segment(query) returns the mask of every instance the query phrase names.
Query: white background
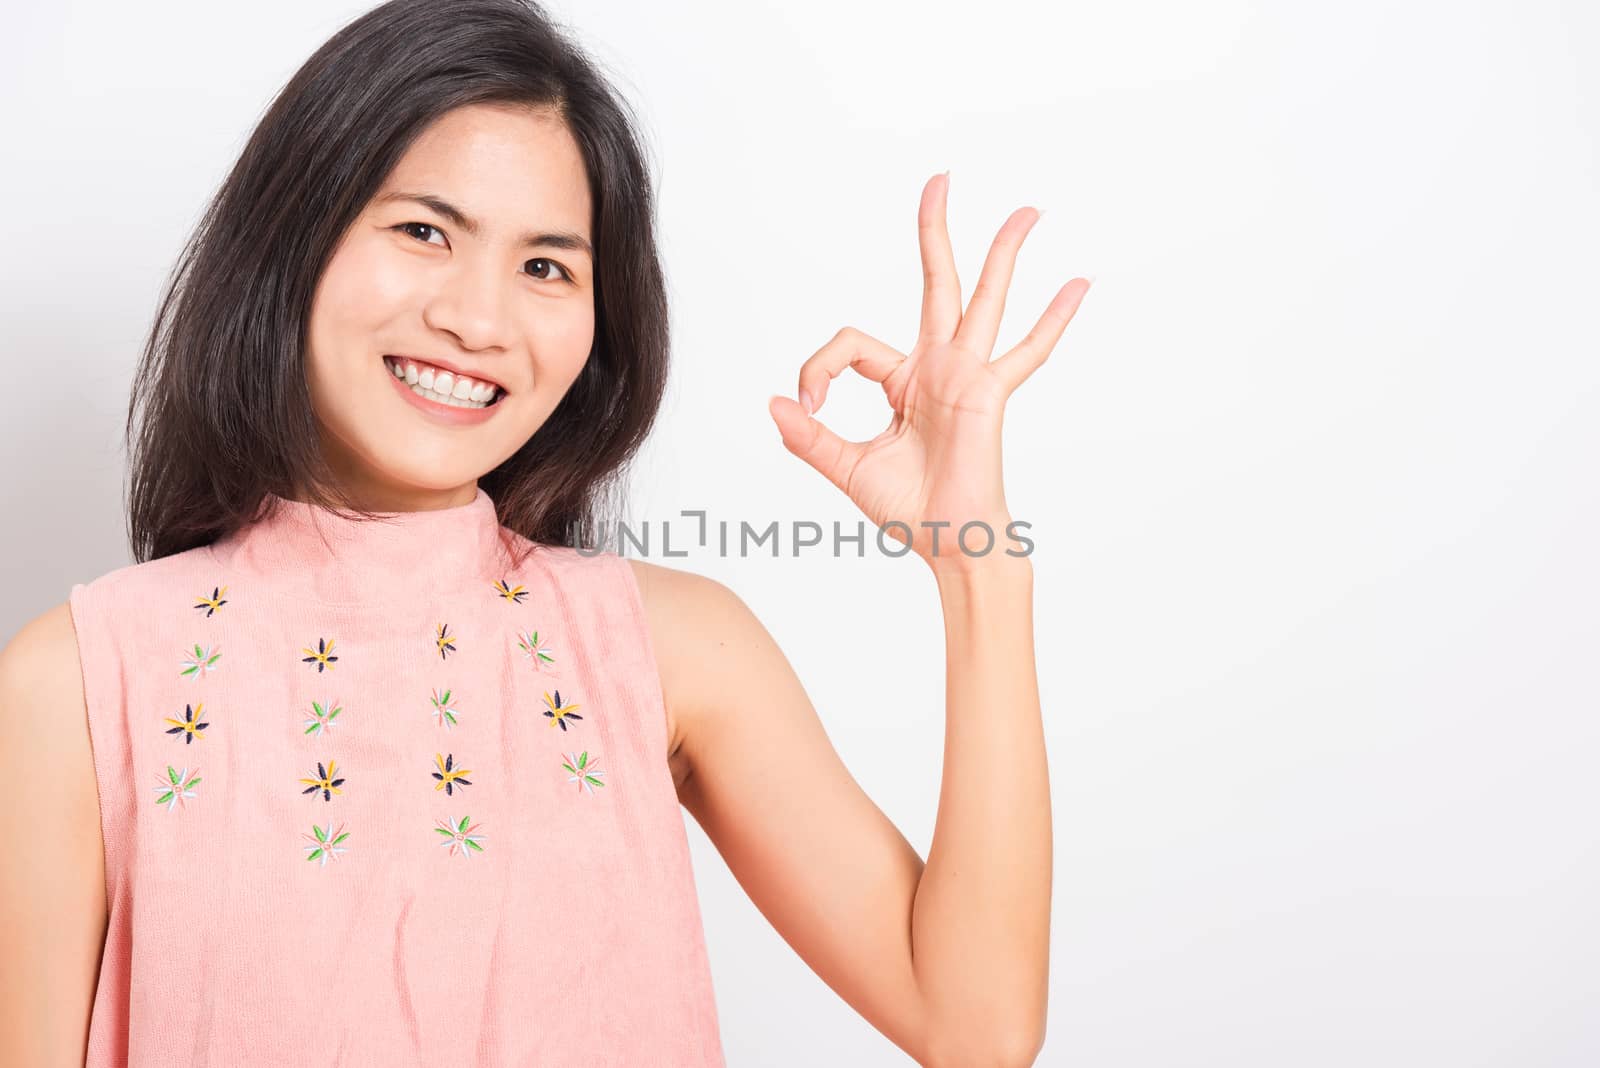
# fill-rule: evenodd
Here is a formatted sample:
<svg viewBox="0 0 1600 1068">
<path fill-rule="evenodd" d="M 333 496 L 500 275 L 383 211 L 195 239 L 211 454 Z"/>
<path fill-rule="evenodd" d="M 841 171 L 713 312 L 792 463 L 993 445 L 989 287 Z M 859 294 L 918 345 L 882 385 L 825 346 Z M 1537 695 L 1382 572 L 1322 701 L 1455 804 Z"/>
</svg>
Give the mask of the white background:
<svg viewBox="0 0 1600 1068">
<path fill-rule="evenodd" d="M 1050 1025 L 1041 1065 L 1582 1065 L 1600 1061 L 1600 689 L 1597 300 L 1597 10 L 1583 3 L 1102 4 L 746 3 L 563 3 L 556 6 L 643 114 L 656 161 L 675 330 L 673 389 L 637 484 L 632 517 L 657 522 L 702 507 L 716 520 L 856 522 L 854 506 L 782 448 L 765 403 L 840 326 L 854 325 L 905 351 L 915 336 L 921 285 L 914 218 L 922 182 L 949 167 L 951 224 L 966 297 L 1000 222 L 1024 203 L 1048 209 L 1021 254 L 999 346 L 1009 349 L 1068 278 L 1098 278 L 1058 350 L 1008 406 L 1007 491 L 1014 515 L 1034 523 L 1038 641 L 1056 823 Z M 131 372 L 167 269 L 273 92 L 328 35 L 367 5 L 300 0 L 261 4 L 20 4 L 11 14 L 4 92 L 0 286 L 12 395 L 1 433 L 10 471 L 5 637 L 81 582 L 124 563 L 120 438 Z M 796 665 L 840 754 L 923 856 L 933 834 L 943 744 L 943 635 L 933 583 L 915 558 L 834 559 L 814 549 L 798 558 L 659 560 L 720 578 L 751 603 Z M 697 825 L 687 819 L 730 1065 L 904 1064 L 909 1060 L 817 979 L 749 902 Z M 868 438 L 887 421 L 876 386 L 836 382 L 820 417 L 845 434 Z"/>
</svg>

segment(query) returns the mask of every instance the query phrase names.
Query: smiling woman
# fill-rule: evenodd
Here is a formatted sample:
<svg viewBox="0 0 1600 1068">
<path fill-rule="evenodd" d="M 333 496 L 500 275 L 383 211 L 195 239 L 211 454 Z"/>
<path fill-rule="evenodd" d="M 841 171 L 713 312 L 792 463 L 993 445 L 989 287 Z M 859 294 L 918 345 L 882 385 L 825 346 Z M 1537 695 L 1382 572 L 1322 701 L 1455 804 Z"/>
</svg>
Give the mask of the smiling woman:
<svg viewBox="0 0 1600 1068">
<path fill-rule="evenodd" d="M 311 311 L 308 373 L 313 411 L 320 413 L 321 448 L 343 488 L 355 491 L 359 500 L 400 504 L 423 479 L 442 491 L 461 486 L 512 459 L 550 419 L 589 361 L 595 338 L 594 272 L 587 252 L 562 252 L 581 269 L 535 254 L 557 252 L 547 236 L 522 233 L 517 221 L 537 219 L 585 247 L 593 213 L 583 155 L 569 128 L 553 109 L 481 102 L 454 108 L 422 131 L 336 246 L 318 284 Z M 493 406 L 484 406 L 489 382 L 504 394 Z"/>
<path fill-rule="evenodd" d="M 128 416 L 132 564 L 72 587 L 68 603 L 28 624 L 0 654 L 0 698 L 56 705 L 76 729 L 22 737 L 4 716 L 4 754 L 48 782 L 70 827 L 34 852 L 30 879 L 4 882 L 5 941 L 0 944 L 0 1063 L 111 1065 L 288 1063 L 328 1056 L 341 1063 L 570 1063 L 575 1052 L 610 1063 L 721 1064 L 720 1042 L 680 806 L 669 771 L 672 737 L 634 574 L 616 554 L 579 554 L 573 532 L 593 528 L 656 415 L 667 368 L 666 298 L 654 239 L 652 186 L 630 113 L 587 58 L 534 4 L 510 0 L 394 0 L 342 27 L 289 81 L 253 132 L 179 260 L 134 377 Z"/>
<path fill-rule="evenodd" d="M 667 306 L 656 246 L 652 184 L 633 114 L 578 47 L 532 3 L 476 0 L 444 10 L 425 2 L 387 3 L 341 29 L 294 75 L 268 110 L 207 210 L 160 305 L 130 399 L 130 525 L 136 558 L 154 558 L 202 545 L 253 519 L 266 491 L 356 514 L 466 503 L 476 475 L 506 526 L 538 542 L 565 543 L 575 527 L 596 527 L 615 504 L 623 471 L 654 423 L 667 372 Z M 438 371 L 449 372 L 452 398 L 462 377 L 496 384 L 505 395 L 488 409 L 452 405 L 438 394 Z M 396 390 L 388 358 L 415 363 L 422 392 Z"/>
<path fill-rule="evenodd" d="M 667 305 L 654 234 L 652 187 L 630 115 L 584 54 L 526 0 L 392 0 L 339 30 L 290 80 L 253 133 L 181 258 L 132 381 L 128 523 L 136 562 L 80 584 L 0 651 L 0 755 L 14 772 L 0 835 L 28 846 L 0 886 L 0 1063 L 109 1065 L 270 1063 L 721 1066 L 724 1054 L 682 810 L 697 820 L 762 914 L 815 972 L 881 1033 L 924 1065 L 1031 1064 L 1044 1037 L 1052 837 L 1026 558 L 940 553 L 928 527 L 1011 529 L 998 455 L 1004 402 L 1050 354 L 1087 288 L 1068 282 L 1021 344 L 990 360 L 1012 263 L 1038 212 L 1021 208 L 1004 225 L 964 310 L 945 223 L 947 177 L 926 183 L 916 212 L 925 293 L 921 330 L 910 354 L 847 328 L 797 369 L 798 398 L 768 402 L 785 448 L 849 496 L 881 530 L 896 522 L 937 583 L 947 640 L 945 781 L 927 864 L 845 769 L 791 665 L 752 612 L 729 588 L 691 573 L 625 559 L 585 541 L 655 419 L 667 370 Z M 872 442 L 845 442 L 814 417 L 847 367 L 882 384 L 892 421 Z"/>
</svg>

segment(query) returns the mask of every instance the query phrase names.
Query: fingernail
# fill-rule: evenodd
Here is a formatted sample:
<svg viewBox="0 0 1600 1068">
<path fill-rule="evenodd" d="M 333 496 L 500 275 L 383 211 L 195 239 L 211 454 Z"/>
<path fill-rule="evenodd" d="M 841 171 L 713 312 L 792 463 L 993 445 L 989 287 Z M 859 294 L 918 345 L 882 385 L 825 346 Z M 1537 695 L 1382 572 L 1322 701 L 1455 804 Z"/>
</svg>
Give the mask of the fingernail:
<svg viewBox="0 0 1600 1068">
<path fill-rule="evenodd" d="M 1097 276 L 1092 274 L 1089 274 L 1084 276 L 1087 281 L 1092 285 L 1095 281 Z"/>
<path fill-rule="evenodd" d="M 808 415 L 814 411 L 813 407 L 811 397 L 808 391 L 802 388 L 799 392 L 798 397 L 799 403 L 805 408 Z"/>
</svg>

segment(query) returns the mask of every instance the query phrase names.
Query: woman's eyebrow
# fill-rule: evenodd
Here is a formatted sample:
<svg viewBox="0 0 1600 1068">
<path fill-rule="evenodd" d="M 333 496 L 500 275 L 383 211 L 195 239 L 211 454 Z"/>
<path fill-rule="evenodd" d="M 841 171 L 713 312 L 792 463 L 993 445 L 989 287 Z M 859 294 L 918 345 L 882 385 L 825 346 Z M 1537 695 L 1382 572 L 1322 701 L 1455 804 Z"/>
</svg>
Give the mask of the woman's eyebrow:
<svg viewBox="0 0 1600 1068">
<path fill-rule="evenodd" d="M 478 222 L 444 199 L 433 194 L 397 191 L 385 194 L 378 198 L 379 203 L 401 200 L 416 202 L 429 208 L 473 236 L 479 236 L 481 230 Z M 530 232 L 523 234 L 519 246 L 544 246 L 583 252 L 593 261 L 594 255 L 589 241 L 580 235 L 569 231 L 557 231 L 548 233 Z"/>
</svg>

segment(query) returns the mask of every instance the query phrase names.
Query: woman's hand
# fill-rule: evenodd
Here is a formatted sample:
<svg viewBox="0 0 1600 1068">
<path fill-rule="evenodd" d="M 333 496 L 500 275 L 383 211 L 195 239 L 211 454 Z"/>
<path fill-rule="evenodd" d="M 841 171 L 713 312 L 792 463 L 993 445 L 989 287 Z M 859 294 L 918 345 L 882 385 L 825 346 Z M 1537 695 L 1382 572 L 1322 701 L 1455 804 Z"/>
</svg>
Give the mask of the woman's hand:
<svg viewBox="0 0 1600 1068">
<path fill-rule="evenodd" d="M 1003 408 L 1007 399 L 1050 354 L 1089 286 L 1087 279 L 1070 280 L 1055 296 L 1032 331 L 1007 354 L 991 359 L 1017 252 L 1041 212 L 1023 207 L 1010 216 L 997 235 L 965 314 L 946 223 L 948 176 L 938 174 L 925 185 L 917 218 L 925 283 L 920 332 L 909 356 L 848 326 L 800 367 L 798 401 L 775 395 L 768 405 L 788 450 L 803 459 L 846 493 L 879 528 L 896 521 L 910 528 L 910 548 L 937 570 L 967 568 L 987 558 L 1004 557 L 1010 516 L 1004 497 L 1001 456 Z M 887 429 L 868 442 L 845 441 L 810 415 L 824 403 L 829 382 L 848 367 L 881 384 L 894 414 Z M 973 522 L 988 524 L 994 540 L 979 526 L 967 533 L 964 554 L 956 538 L 964 525 Z M 905 528 L 888 525 L 886 533 L 904 543 Z"/>
</svg>

